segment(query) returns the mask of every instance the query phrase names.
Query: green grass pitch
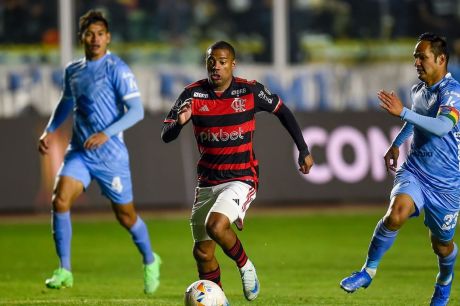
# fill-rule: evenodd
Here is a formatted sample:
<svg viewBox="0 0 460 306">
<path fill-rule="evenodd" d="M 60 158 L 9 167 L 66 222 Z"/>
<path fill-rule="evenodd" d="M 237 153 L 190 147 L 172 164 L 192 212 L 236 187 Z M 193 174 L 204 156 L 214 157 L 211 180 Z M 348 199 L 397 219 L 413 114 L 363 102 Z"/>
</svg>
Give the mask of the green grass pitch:
<svg viewBox="0 0 460 306">
<path fill-rule="evenodd" d="M 353 294 L 347 294 L 340 289 L 338 284 L 342 278 L 361 267 L 374 226 L 384 212 L 383 207 L 380 211 L 364 212 L 301 212 L 293 214 L 249 212 L 245 224 L 245 230 L 238 234 L 248 254 L 255 264 L 261 284 L 261 293 L 258 299 L 248 303 L 243 296 L 238 272 L 233 263 L 219 250 L 217 255 L 221 265 L 223 286 L 231 305 L 428 305 L 438 264 L 431 250 L 427 231 L 423 224 L 423 218 L 411 219 L 401 231 L 392 249 L 387 253 L 371 286 L 365 290 L 360 290 Z M 128 233 L 116 223 L 115 218 L 82 217 L 74 218 L 72 252 L 75 284 L 72 289 L 50 290 L 45 288 L 44 281 L 58 265 L 50 232 L 49 218 L 39 218 L 33 221 L 14 222 L 4 218 L 0 221 L 0 305 L 183 305 L 183 292 L 188 285 L 197 279 L 195 265 L 191 254 L 192 244 L 187 215 L 168 217 L 154 217 L 149 215 L 144 218 L 148 224 L 154 248 L 163 258 L 161 286 L 153 297 L 145 297 L 142 291 L 142 268 L 140 256 L 131 241 Z M 454 281 L 450 305 L 460 304 L 458 292 L 460 281 Z"/>
</svg>

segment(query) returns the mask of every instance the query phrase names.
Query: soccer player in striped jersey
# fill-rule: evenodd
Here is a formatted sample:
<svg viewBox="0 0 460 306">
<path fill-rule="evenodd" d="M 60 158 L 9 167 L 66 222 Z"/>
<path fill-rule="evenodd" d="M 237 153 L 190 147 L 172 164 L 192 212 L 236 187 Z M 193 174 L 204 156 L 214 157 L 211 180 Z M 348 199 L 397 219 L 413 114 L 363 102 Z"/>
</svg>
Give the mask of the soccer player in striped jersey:
<svg viewBox="0 0 460 306">
<path fill-rule="evenodd" d="M 144 267 L 144 290 L 147 295 L 153 293 L 159 285 L 159 267 L 162 259 L 152 252 L 148 230 L 145 224 L 134 208 L 128 151 L 123 139 L 123 131 L 130 127 L 143 118 L 143 107 L 135 77 L 127 65 L 119 58 L 109 52 L 107 48 L 111 38 L 107 21 L 99 11 L 89 11 L 80 18 L 79 35 L 85 51 L 85 57 L 71 63 L 66 67 L 65 72 L 62 96 L 39 141 L 39 151 L 43 154 L 47 154 L 55 131 L 72 112 L 73 116 L 73 130 L 72 137 L 57 177 L 52 199 L 52 224 L 54 241 L 60 265 L 51 278 L 46 280 L 46 287 L 56 289 L 73 286 L 73 275 L 71 271 L 71 241 L 72 231 L 70 211 L 73 202 L 87 187 L 93 179 L 97 181 L 104 196 L 111 201 L 113 210 L 119 223 L 129 231 L 135 244 L 142 255 Z"/>
<path fill-rule="evenodd" d="M 392 245 L 400 229 L 409 217 L 417 217 L 424 208 L 425 212 L 424 224 L 429 228 L 432 248 L 438 259 L 439 271 L 436 278 L 434 293 L 431 299 L 431 305 L 447 305 L 452 283 L 454 266 L 458 251 L 457 245 L 453 241 L 460 205 L 460 129 L 458 124 L 460 104 L 460 85 L 447 71 L 449 55 L 445 39 L 431 33 L 424 33 L 419 38 L 414 50 L 415 68 L 421 82 L 413 86 L 411 91 L 412 109 L 405 108 L 395 93 L 382 90 L 378 92 L 381 107 L 390 114 L 401 118 L 405 123 L 385 155 L 386 169 L 397 172 L 390 198 L 391 202 L 388 211 L 376 226 L 369 248 L 363 269 L 342 280 L 340 285 L 346 292 L 353 292 L 361 287 L 368 287 L 376 273 L 378 265 L 383 255 Z M 397 171 L 397 161 L 399 154 L 399 146 L 413 134 L 410 152 L 406 160 Z"/>
<path fill-rule="evenodd" d="M 219 264 L 215 256 L 216 243 L 221 247 L 225 254 L 235 261 L 242 278 L 244 294 L 247 300 L 253 300 L 258 296 L 260 287 L 254 264 L 249 260 L 241 242 L 231 227 L 232 222 L 241 231 L 246 212 L 255 198 L 258 185 L 258 163 L 253 150 L 253 137 L 255 129 L 255 113 L 262 111 L 270 112 L 278 117 L 293 139 L 299 151 L 299 170 L 304 174 L 309 173 L 313 160 L 294 116 L 277 95 L 273 94 L 260 83 L 239 78 L 232 76 L 236 64 L 234 47 L 227 42 L 219 41 L 210 46 L 206 53 L 206 66 L 208 78 L 192 83 L 184 89 L 164 121 L 162 138 L 166 143 L 174 140 L 179 134 L 184 125 L 191 121 L 201 157 L 198 163 L 198 184 L 191 217 L 191 228 L 194 241 L 193 254 L 197 265 L 199 278 L 213 281 L 221 286 Z"/>
</svg>

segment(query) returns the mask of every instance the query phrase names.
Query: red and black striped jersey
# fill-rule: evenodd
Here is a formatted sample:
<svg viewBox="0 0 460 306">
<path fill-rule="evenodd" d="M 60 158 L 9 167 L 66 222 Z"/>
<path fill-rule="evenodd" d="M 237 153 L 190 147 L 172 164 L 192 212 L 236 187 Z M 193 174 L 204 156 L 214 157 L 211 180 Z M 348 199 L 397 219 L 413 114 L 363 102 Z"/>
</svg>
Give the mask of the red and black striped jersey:
<svg viewBox="0 0 460 306">
<path fill-rule="evenodd" d="M 257 188 L 258 182 L 258 162 L 253 151 L 253 137 L 255 129 L 255 113 L 262 111 L 276 113 L 282 104 L 281 99 L 275 94 L 270 93 L 263 85 L 257 82 L 234 77 L 230 86 L 221 95 L 217 95 L 209 84 L 207 79 L 200 80 L 187 86 L 176 101 L 163 123 L 172 124 L 176 122 L 179 109 L 183 103 L 191 103 L 192 113 L 191 120 L 200 155 L 197 167 L 199 186 L 211 186 L 231 181 L 241 181 Z"/>
</svg>

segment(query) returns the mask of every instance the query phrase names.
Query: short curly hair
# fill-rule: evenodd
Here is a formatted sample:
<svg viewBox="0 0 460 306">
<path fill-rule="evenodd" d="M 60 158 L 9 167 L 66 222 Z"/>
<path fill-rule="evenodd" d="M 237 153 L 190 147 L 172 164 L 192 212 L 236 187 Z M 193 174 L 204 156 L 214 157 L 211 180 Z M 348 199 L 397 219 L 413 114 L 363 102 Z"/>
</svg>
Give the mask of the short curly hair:
<svg viewBox="0 0 460 306">
<path fill-rule="evenodd" d="M 207 48 L 208 52 L 210 50 L 223 49 L 228 50 L 233 57 L 234 58 L 236 58 L 236 52 L 233 46 L 229 43 L 225 41 L 217 41 Z"/>
</svg>

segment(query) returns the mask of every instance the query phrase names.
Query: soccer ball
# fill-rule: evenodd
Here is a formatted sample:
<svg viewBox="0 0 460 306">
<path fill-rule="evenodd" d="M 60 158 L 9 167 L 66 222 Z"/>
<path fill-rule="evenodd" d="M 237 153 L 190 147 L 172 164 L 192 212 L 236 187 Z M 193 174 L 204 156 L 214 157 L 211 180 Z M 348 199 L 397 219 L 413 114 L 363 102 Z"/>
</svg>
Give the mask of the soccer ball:
<svg viewBox="0 0 460 306">
<path fill-rule="evenodd" d="M 185 293 L 184 302 L 185 306 L 229 306 L 228 301 L 224 293 L 220 287 L 215 283 L 211 281 L 207 280 L 200 280 L 193 283 L 187 288 Z"/>
</svg>

